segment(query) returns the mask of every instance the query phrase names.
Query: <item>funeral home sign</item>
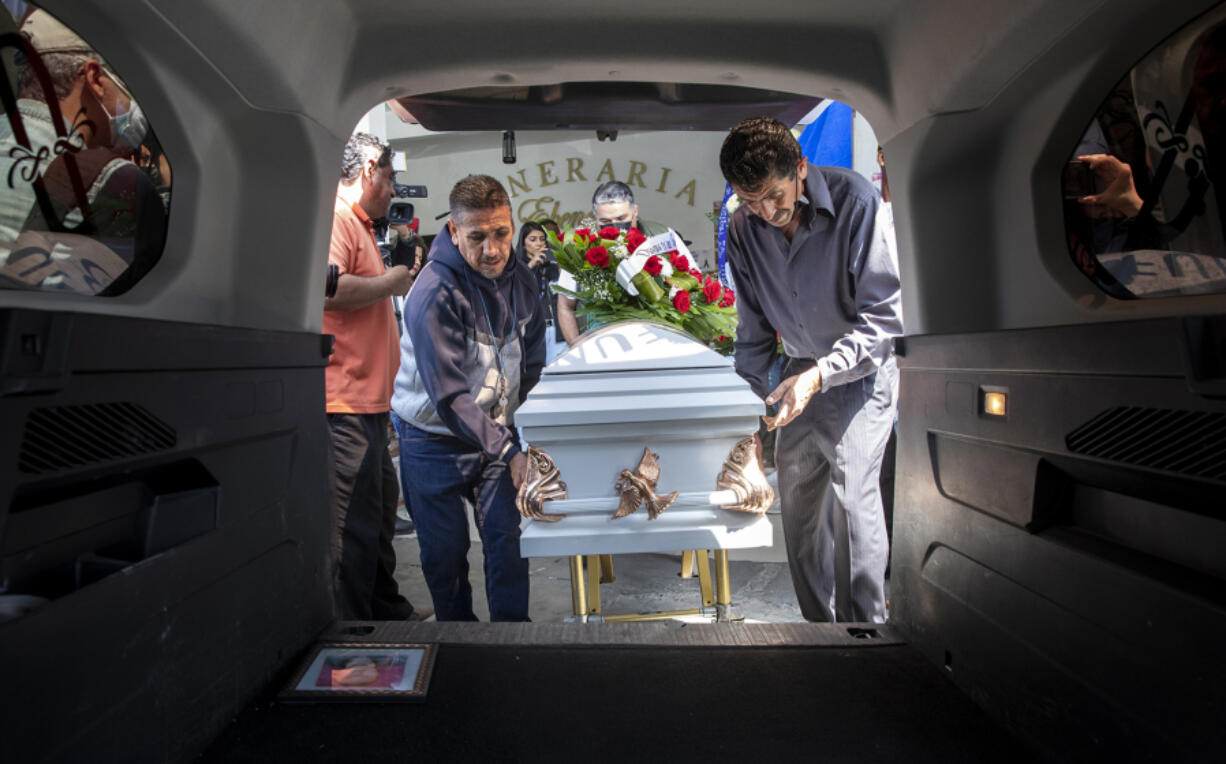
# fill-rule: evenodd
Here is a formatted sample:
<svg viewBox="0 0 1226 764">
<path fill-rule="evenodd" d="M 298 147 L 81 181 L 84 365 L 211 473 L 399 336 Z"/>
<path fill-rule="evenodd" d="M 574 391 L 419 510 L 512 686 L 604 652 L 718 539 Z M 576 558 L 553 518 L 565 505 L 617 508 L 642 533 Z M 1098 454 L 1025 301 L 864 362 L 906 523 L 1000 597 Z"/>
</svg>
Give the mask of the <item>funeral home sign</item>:
<svg viewBox="0 0 1226 764">
<path fill-rule="evenodd" d="M 378 134 L 380 126 L 395 151 L 403 153 L 404 165 L 397 178 L 400 183 L 428 185 L 429 197 L 414 200 L 423 235 L 437 233 L 444 224 L 434 218 L 447 212 L 447 197 L 454 182 L 470 173 L 487 174 L 499 179 L 508 190 L 516 223 L 549 218 L 565 228 L 575 228 L 582 218 L 591 214 L 591 196 L 597 185 L 609 180 L 623 181 L 633 188 L 642 218 L 670 226 L 692 242 L 691 250 L 704 269 L 715 267 L 715 226 L 712 219 L 726 187 L 718 167 L 718 154 L 725 132 L 622 132 L 615 141 L 599 141 L 593 131 L 516 131 L 516 163 L 506 165 L 502 160 L 502 134 L 497 132 L 431 133 L 418 126 L 405 124 L 388 112 L 384 126 L 372 118 L 371 131 Z"/>
</svg>

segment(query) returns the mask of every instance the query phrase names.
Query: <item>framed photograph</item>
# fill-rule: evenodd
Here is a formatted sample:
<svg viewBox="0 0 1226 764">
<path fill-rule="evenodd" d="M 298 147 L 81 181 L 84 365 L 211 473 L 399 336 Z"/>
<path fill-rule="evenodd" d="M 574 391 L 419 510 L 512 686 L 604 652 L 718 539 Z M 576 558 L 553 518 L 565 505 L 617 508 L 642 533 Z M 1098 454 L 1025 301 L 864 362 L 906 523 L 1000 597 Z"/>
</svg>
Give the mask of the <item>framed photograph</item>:
<svg viewBox="0 0 1226 764">
<path fill-rule="evenodd" d="M 280 696 L 282 701 L 316 701 L 361 700 L 382 702 L 391 700 L 420 701 L 425 699 L 431 677 L 437 646 L 433 644 L 323 643 L 315 646 Z"/>
</svg>

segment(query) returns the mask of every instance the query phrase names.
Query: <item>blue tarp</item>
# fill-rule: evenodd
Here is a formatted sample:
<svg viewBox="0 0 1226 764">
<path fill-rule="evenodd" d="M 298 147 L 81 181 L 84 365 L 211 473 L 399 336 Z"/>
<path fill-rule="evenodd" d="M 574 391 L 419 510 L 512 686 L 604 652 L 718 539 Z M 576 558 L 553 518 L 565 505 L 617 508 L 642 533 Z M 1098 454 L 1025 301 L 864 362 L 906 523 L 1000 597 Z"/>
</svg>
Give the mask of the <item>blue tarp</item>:
<svg viewBox="0 0 1226 764">
<path fill-rule="evenodd" d="M 819 166 L 836 166 L 852 169 L 852 129 L 854 113 L 850 106 L 835 101 L 825 109 L 814 122 L 807 126 L 798 139 L 804 156 L 813 164 Z"/>
</svg>

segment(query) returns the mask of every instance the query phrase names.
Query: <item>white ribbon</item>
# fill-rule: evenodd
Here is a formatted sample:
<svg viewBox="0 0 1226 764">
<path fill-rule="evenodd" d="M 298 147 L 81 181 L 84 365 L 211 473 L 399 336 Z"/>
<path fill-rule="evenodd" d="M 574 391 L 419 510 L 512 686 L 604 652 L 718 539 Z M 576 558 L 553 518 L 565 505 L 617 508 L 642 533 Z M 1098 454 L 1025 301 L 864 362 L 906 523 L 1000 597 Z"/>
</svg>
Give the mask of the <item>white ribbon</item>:
<svg viewBox="0 0 1226 764">
<path fill-rule="evenodd" d="M 618 265 L 615 272 L 615 278 L 625 291 L 632 296 L 637 296 L 638 292 L 631 279 L 644 269 L 648 257 L 636 253 L 622 260 Z"/>
<path fill-rule="evenodd" d="M 697 269 L 696 262 L 682 238 L 670 229 L 664 233 L 650 237 L 635 250 L 636 255 L 641 254 L 645 256 L 659 255 L 668 271 L 663 275 L 671 275 L 672 270 L 669 258 L 662 253 L 677 250 L 687 263 L 687 268 Z"/>
</svg>

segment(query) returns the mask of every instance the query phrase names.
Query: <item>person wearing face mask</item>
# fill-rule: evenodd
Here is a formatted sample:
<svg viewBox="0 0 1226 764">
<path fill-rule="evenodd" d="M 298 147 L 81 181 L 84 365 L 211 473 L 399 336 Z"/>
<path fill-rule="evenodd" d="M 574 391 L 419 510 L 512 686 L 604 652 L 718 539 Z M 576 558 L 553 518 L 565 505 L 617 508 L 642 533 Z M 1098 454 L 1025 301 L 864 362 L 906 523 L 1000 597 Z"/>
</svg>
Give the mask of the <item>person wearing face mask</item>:
<svg viewBox="0 0 1226 764">
<path fill-rule="evenodd" d="M 0 123 L 0 176 L 11 180 L 0 196 L 0 250 L 4 276 L 11 277 L 14 270 L 29 274 L 22 285 L 47 288 L 39 269 L 29 267 L 29 255 L 18 260 L 9 257 L 11 251 L 31 252 L 30 246 L 13 247 L 20 236 L 35 233 L 49 248 L 55 244 L 72 254 L 55 265 L 57 288 L 116 295 L 137 281 L 159 258 L 165 238 L 166 207 L 153 182 L 129 157 L 139 150 L 149 131 L 147 119 L 128 88 L 98 53 L 59 21 L 42 10 L 32 10 L 20 28 L 28 44 L 16 110 Z"/>
<path fill-rule="evenodd" d="M 592 197 L 592 216 L 583 218 L 578 228 L 588 228 L 594 231 L 610 226 L 626 231 L 635 228 L 648 237 L 671 231 L 668 227 L 656 222 L 641 219 L 632 188 L 626 183 L 614 180 L 599 184 Z M 565 295 L 558 295 L 558 318 L 565 340 L 572 344 L 580 333 L 575 311 L 577 304 L 576 299 Z M 573 291 L 576 286 L 573 275 L 563 270 L 558 280 L 559 286 Z"/>
<path fill-rule="evenodd" d="M 635 228 L 648 237 L 668 231 L 668 227 L 656 222 L 640 219 L 639 212 L 632 189 L 628 184 L 620 181 L 608 181 L 597 187 L 593 195 L 592 202 L 593 215 L 595 219 L 595 228 L 611 226 L 625 230 Z"/>
</svg>

